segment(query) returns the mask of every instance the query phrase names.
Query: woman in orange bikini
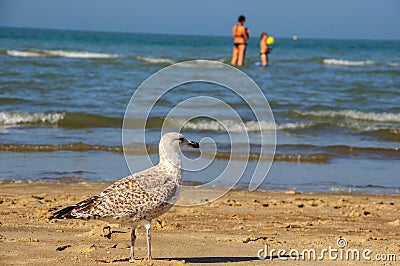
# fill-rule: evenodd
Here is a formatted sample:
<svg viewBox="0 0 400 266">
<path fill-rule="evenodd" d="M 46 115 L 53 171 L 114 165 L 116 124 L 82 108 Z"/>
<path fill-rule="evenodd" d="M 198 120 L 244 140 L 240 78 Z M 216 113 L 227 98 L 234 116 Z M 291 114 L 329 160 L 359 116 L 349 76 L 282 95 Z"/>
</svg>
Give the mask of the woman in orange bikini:
<svg viewBox="0 0 400 266">
<path fill-rule="evenodd" d="M 238 19 L 238 23 L 233 27 L 232 31 L 234 38 L 234 42 L 232 58 L 231 63 L 233 65 L 242 66 L 244 62 L 245 55 L 247 43 L 246 43 L 249 38 L 249 30 L 243 26 L 245 21 L 245 18 L 242 14 Z"/>
</svg>

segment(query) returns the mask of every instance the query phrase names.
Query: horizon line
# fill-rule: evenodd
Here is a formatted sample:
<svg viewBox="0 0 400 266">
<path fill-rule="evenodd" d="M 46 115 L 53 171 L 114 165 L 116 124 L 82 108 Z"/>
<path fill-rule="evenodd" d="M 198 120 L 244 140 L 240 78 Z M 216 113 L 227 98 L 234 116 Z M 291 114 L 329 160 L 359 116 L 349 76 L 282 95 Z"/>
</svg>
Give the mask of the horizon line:
<svg viewBox="0 0 400 266">
<path fill-rule="evenodd" d="M 170 33 L 148 32 L 138 32 L 118 30 L 111 30 L 89 29 L 77 29 L 55 28 L 48 28 L 25 26 L 20 26 L 0 25 L 0 28 L 22 29 L 31 30 L 39 30 L 60 31 L 83 32 L 103 33 L 114 34 L 139 34 L 175 36 L 193 36 L 202 37 L 200 36 L 207 37 L 233 37 L 230 35 L 225 35 L 211 34 L 207 35 L 203 34 L 198 34 L 176 33 Z M 353 40 L 358 41 L 364 40 L 369 41 L 400 41 L 400 38 L 392 38 L 394 39 L 386 38 L 377 38 L 373 39 L 364 37 L 365 38 L 357 38 L 335 37 L 306 37 L 308 36 L 303 37 L 300 35 L 295 34 L 291 36 L 280 36 L 276 35 L 273 37 L 280 39 L 292 39 L 295 35 L 298 39 L 296 40 L 298 41 L 302 39 L 311 40 L 344 40 L 349 41 Z"/>
</svg>

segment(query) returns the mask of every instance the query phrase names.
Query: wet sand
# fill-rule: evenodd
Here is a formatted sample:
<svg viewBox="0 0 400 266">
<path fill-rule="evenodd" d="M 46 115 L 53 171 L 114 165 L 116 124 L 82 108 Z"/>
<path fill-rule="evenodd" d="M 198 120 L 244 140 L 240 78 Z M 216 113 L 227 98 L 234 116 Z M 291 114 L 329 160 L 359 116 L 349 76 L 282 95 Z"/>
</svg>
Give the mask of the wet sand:
<svg viewBox="0 0 400 266">
<path fill-rule="evenodd" d="M 322 249 L 338 249 L 337 253 L 324 253 L 323 263 L 330 265 L 351 265 L 358 264 L 383 265 L 393 265 L 400 262 L 400 195 L 375 195 L 339 193 L 299 193 L 294 191 L 278 192 L 233 190 L 218 200 L 195 207 L 174 207 L 167 213 L 153 221 L 152 228 L 153 261 L 139 261 L 139 265 L 203 265 L 272 265 L 281 264 L 288 265 L 299 264 L 303 265 L 318 264 Z M 98 193 L 109 184 L 102 183 L 1 183 L 0 188 L 0 265 L 102 265 L 106 264 L 129 265 L 130 226 L 122 226 L 101 221 L 85 221 L 79 220 L 57 221 L 47 219 L 54 211 Z M 139 228 L 136 250 L 136 258 L 140 259 L 146 256 L 147 251 L 144 228 Z M 361 260 L 352 260 L 351 254 L 340 259 L 340 250 L 345 254 L 351 249 L 360 251 Z M 257 254 L 260 249 L 265 249 L 266 244 L 268 248 L 267 260 L 259 260 Z M 307 257 L 303 249 L 314 249 L 317 253 L 315 259 Z M 286 255 L 281 258 L 273 250 L 286 249 Z M 341 236 L 341 244 L 348 242 L 343 249 L 339 249 L 337 241 Z M 362 251 L 370 249 L 366 258 L 362 257 Z M 289 257 L 289 250 L 295 259 Z M 292 250 L 298 250 L 298 255 Z M 394 259 L 398 262 L 389 261 Z"/>
</svg>

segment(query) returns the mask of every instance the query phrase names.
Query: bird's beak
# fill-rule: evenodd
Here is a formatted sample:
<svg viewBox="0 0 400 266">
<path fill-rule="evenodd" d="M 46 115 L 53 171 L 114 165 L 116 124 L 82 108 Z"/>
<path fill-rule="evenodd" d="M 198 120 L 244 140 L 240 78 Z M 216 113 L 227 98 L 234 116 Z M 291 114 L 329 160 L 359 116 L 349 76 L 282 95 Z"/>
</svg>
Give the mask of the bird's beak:
<svg viewBox="0 0 400 266">
<path fill-rule="evenodd" d="M 190 146 L 188 147 L 199 148 L 199 143 L 197 142 L 189 141 L 190 142 L 186 145 Z"/>
</svg>

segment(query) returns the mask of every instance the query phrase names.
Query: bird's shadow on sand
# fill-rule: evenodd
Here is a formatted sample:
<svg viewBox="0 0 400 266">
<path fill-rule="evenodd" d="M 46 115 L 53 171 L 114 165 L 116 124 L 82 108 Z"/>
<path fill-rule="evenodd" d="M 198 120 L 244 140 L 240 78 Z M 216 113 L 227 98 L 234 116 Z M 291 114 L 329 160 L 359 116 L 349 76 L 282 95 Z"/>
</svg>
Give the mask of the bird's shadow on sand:
<svg viewBox="0 0 400 266">
<path fill-rule="evenodd" d="M 155 261 L 159 260 L 162 261 L 184 261 L 187 263 L 205 263 L 209 264 L 214 263 L 225 263 L 244 262 L 259 261 L 261 260 L 257 257 L 189 257 L 185 258 L 154 258 Z M 100 260 L 96 262 L 112 263 L 119 262 L 127 262 L 130 260 L 127 258 L 125 259 L 119 259 L 108 262 Z M 271 259 L 278 258 L 277 256 L 273 256 L 272 258 L 267 257 L 266 260 Z"/>
<path fill-rule="evenodd" d="M 160 260 L 173 260 L 184 261 L 187 263 L 220 263 L 239 262 L 244 262 L 249 261 L 260 260 L 256 257 L 193 257 L 189 258 L 157 258 Z"/>
</svg>

